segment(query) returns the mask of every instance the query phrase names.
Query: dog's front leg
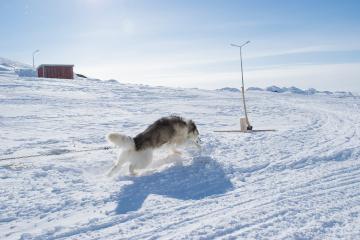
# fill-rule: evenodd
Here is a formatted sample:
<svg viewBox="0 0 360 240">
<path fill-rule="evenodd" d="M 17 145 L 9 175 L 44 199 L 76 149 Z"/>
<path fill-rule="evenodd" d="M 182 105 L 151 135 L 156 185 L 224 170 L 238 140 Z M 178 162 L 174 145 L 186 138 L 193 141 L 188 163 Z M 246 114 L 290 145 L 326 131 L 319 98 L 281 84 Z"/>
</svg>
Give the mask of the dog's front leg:
<svg viewBox="0 0 360 240">
<path fill-rule="evenodd" d="M 201 140 L 199 139 L 197 139 L 193 141 L 194 145 L 200 150 L 201 150 Z"/>
<path fill-rule="evenodd" d="M 177 155 L 182 155 L 182 152 L 175 148 L 177 147 L 175 146 L 172 147 L 172 152 Z"/>
<path fill-rule="evenodd" d="M 121 164 L 115 164 L 112 168 L 107 174 L 108 177 L 111 177 L 117 172 L 121 169 Z"/>
</svg>

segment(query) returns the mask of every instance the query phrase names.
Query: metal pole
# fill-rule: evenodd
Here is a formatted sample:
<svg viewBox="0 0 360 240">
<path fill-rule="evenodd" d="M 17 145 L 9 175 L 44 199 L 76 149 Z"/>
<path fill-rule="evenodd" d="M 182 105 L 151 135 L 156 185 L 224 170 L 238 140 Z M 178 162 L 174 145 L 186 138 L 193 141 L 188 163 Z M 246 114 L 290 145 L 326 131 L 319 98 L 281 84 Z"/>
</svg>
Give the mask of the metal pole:
<svg viewBox="0 0 360 240">
<path fill-rule="evenodd" d="M 245 95 L 244 91 L 245 91 L 244 83 L 243 72 L 242 55 L 242 48 L 240 48 L 240 54 L 241 66 L 242 82 L 242 91 L 243 103 L 245 115 L 246 120 L 248 128 L 250 126 L 251 128 L 251 125 L 250 125 L 247 113 L 246 105 L 245 100 Z"/>
<path fill-rule="evenodd" d="M 232 44 L 231 45 L 231 46 L 238 47 L 240 51 L 241 70 L 242 82 L 242 93 L 243 103 L 245 115 L 246 122 L 247 124 L 247 128 L 248 130 L 252 130 L 252 126 L 251 126 L 248 118 L 246 106 L 245 99 L 245 93 L 244 82 L 243 71 L 242 54 L 242 47 L 251 42 L 249 41 L 248 41 L 243 44 L 239 46 L 240 45 Z"/>
<path fill-rule="evenodd" d="M 38 48 L 37 50 L 34 51 L 32 55 L 33 61 L 33 68 L 35 68 L 35 54 L 39 52 Z"/>
</svg>

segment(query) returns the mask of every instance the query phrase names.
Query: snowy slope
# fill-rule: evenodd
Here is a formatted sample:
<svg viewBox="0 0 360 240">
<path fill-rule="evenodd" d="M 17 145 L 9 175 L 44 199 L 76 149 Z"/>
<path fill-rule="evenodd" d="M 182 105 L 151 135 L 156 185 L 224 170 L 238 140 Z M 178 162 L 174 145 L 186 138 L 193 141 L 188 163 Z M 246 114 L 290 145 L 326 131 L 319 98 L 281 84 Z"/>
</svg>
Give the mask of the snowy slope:
<svg viewBox="0 0 360 240">
<path fill-rule="evenodd" d="M 31 66 L 27 64 L 22 63 L 5 58 L 0 57 L 0 67 L 7 68 L 9 68 L 9 70 L 15 68 L 31 68 Z"/>
<path fill-rule="evenodd" d="M 14 75 L 24 77 L 36 77 L 36 71 L 29 65 L 15 61 L 0 57 L 0 74 L 3 76 L 7 75 L 9 76 Z"/>
<path fill-rule="evenodd" d="M 257 91 L 247 92 L 250 120 L 255 128 L 276 128 L 277 132 L 249 134 L 229 133 L 215 133 L 214 130 L 238 128 L 241 113 L 239 93 L 130 85 L 121 84 L 115 81 L 78 80 L 74 81 L 47 79 L 25 78 L 0 74 L 0 110 L 1 158 L 31 154 L 61 152 L 107 146 L 104 135 L 112 130 L 134 135 L 161 116 L 177 113 L 194 120 L 198 125 L 203 141 L 202 153 L 188 147 L 182 157 L 170 156 L 164 159 L 163 152 L 159 152 L 153 167 L 157 169 L 154 173 L 138 177 L 119 177 L 112 179 L 104 177 L 104 173 L 109 169 L 116 154 L 115 150 L 76 153 L 0 162 L 0 239 L 245 239 L 360 239 L 360 110 L 360 99 L 356 97 L 341 97 L 320 95 L 279 94 Z"/>
</svg>

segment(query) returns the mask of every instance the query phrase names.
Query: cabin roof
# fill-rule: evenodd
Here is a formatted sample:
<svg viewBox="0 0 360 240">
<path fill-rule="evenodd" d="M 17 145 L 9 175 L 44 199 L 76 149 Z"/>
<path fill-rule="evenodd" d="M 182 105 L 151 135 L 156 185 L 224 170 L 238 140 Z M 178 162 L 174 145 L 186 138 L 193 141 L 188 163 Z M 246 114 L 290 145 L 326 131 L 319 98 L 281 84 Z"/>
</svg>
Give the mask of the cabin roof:
<svg viewBox="0 0 360 240">
<path fill-rule="evenodd" d="M 36 68 L 47 67 L 47 66 L 54 67 L 58 66 L 61 67 L 74 67 L 74 65 L 68 64 L 42 64 L 40 65 Z"/>
</svg>

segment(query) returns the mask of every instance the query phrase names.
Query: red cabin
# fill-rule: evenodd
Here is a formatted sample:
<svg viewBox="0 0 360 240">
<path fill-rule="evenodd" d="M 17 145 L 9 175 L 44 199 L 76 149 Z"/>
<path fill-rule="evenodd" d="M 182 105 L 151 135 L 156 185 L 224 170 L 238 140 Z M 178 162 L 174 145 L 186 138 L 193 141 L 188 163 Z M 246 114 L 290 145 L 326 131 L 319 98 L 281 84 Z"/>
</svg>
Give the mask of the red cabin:
<svg viewBox="0 0 360 240">
<path fill-rule="evenodd" d="M 74 79 L 74 74 L 73 69 L 74 65 L 70 65 L 52 64 L 43 64 L 39 66 L 38 65 L 37 71 L 38 77 L 47 78 L 51 78 L 70 79 Z"/>
</svg>

